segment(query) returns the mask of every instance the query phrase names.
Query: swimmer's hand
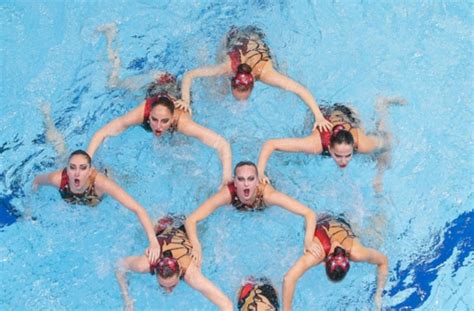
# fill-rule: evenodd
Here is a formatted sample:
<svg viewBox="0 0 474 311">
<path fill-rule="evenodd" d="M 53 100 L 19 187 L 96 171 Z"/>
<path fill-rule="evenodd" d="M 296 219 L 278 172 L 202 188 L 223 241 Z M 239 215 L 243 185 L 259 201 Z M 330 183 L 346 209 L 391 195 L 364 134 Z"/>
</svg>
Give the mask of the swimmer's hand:
<svg viewBox="0 0 474 311">
<path fill-rule="evenodd" d="M 39 188 L 39 184 L 38 177 L 35 177 L 35 178 L 32 184 L 32 190 L 33 192 L 37 192 L 38 188 Z"/>
<path fill-rule="evenodd" d="M 153 243 L 155 244 L 149 246 L 145 251 L 145 255 L 150 263 L 151 264 L 155 264 L 158 260 L 160 256 L 161 250 L 160 244 L 156 243 L 157 244 Z"/>
<path fill-rule="evenodd" d="M 190 103 L 189 101 L 185 101 L 181 99 L 180 99 L 176 101 L 176 108 L 178 108 L 190 113 L 191 115 L 192 113 L 192 111 L 190 107 Z"/>
<path fill-rule="evenodd" d="M 129 298 L 127 298 L 125 302 L 124 311 L 133 311 L 134 309 L 134 300 Z"/>
<path fill-rule="evenodd" d="M 271 182 L 269 178 L 263 173 L 259 173 L 259 177 L 260 175 L 259 179 L 261 183 L 266 184 L 271 184 Z"/>
<path fill-rule="evenodd" d="M 318 118 L 317 117 L 315 125 L 314 124 L 313 129 L 314 131 L 317 127 L 321 132 L 324 131 L 330 131 L 334 125 L 331 123 L 323 117 L 322 116 Z"/>
<path fill-rule="evenodd" d="M 194 246 L 196 245 L 193 245 L 193 249 L 191 253 L 191 256 L 194 261 L 198 267 L 199 269 L 201 266 L 202 259 L 202 255 L 201 246 L 200 245 Z"/>
<path fill-rule="evenodd" d="M 324 258 L 324 252 L 320 244 L 319 244 L 312 241 L 308 243 L 305 243 L 304 253 L 306 254 L 308 252 L 317 258 Z"/>
<path fill-rule="evenodd" d="M 375 309 L 378 311 L 382 309 L 382 294 L 381 290 L 377 289 L 374 299 L 375 303 Z"/>
</svg>

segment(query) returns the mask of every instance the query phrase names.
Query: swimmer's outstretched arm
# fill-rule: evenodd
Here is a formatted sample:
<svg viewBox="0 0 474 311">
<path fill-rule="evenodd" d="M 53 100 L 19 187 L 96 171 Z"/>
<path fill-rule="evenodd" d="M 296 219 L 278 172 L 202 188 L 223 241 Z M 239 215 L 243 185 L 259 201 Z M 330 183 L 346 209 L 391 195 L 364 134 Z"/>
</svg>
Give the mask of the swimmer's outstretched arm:
<svg viewBox="0 0 474 311">
<path fill-rule="evenodd" d="M 305 219 L 305 228 L 304 249 L 304 253 L 310 252 L 315 256 L 321 255 L 321 250 L 317 243 L 313 243 L 313 237 L 316 226 L 316 214 L 308 207 L 302 204 L 296 200 L 282 193 L 275 190 L 271 185 L 266 185 L 264 192 L 264 200 L 267 205 L 277 205 L 293 213 L 303 216 Z"/>
<path fill-rule="evenodd" d="M 230 61 L 228 61 L 215 66 L 205 67 L 198 68 L 187 72 L 183 75 L 181 90 L 182 88 L 182 93 L 181 100 L 189 107 L 191 99 L 190 97 L 192 80 L 197 77 L 206 77 L 223 75 L 231 73 L 232 71 L 230 64 Z"/>
<path fill-rule="evenodd" d="M 332 128 L 332 124 L 325 119 L 316 101 L 313 96 L 307 88 L 288 77 L 282 74 L 277 71 L 272 67 L 268 66 L 261 75 L 260 80 L 265 83 L 274 86 L 281 88 L 294 93 L 300 97 L 311 110 L 314 115 L 315 119 L 315 125 L 313 128 L 314 130 L 317 126 L 320 130 L 329 130 Z"/>
<path fill-rule="evenodd" d="M 126 277 L 126 273 L 130 271 L 140 273 L 146 273 L 150 272 L 150 265 L 147 258 L 143 256 L 132 256 L 124 258 L 118 261 L 115 273 L 120 289 L 121 293 L 124 303 L 124 310 L 134 310 L 134 301 L 131 297 L 128 290 L 128 282 Z"/>
<path fill-rule="evenodd" d="M 195 263 L 192 261 L 185 273 L 184 279 L 188 284 L 190 286 L 201 293 L 213 303 L 218 306 L 220 310 L 231 311 L 233 310 L 233 305 L 230 299 L 214 284 L 210 280 L 205 277 Z"/>
<path fill-rule="evenodd" d="M 48 185 L 53 186 L 58 188 L 60 187 L 61 179 L 62 169 L 58 170 L 51 173 L 43 174 L 36 176 L 34 180 L 32 185 L 33 191 L 37 191 L 40 185 Z"/>
<path fill-rule="evenodd" d="M 185 225 L 187 235 L 189 240 L 193 247 L 192 255 L 193 259 L 196 263 L 196 264 L 200 269 L 202 258 L 201 245 L 199 241 L 197 232 L 196 227 L 197 223 L 206 218 L 211 214 L 218 208 L 231 202 L 231 195 L 227 187 L 222 187 L 219 191 L 207 200 L 192 213 L 186 218 Z"/>
<path fill-rule="evenodd" d="M 98 173 L 96 178 L 95 185 L 97 190 L 103 193 L 107 193 L 119 202 L 126 208 L 135 213 L 141 224 L 146 234 L 149 241 L 149 247 L 146 252 L 149 262 L 153 263 L 157 261 L 160 255 L 160 246 L 155 235 L 154 227 L 145 209 L 118 185 L 114 181 L 99 173 Z"/>
<path fill-rule="evenodd" d="M 180 121 L 178 125 L 178 130 L 184 134 L 188 136 L 194 137 L 200 140 L 201 142 L 210 147 L 217 150 L 220 159 L 222 164 L 222 185 L 225 185 L 232 180 L 232 158 L 231 147 L 229 143 L 221 136 L 217 134 L 211 130 L 200 125 L 194 122 L 191 118 L 187 118 L 181 117 Z"/>
<path fill-rule="evenodd" d="M 269 180 L 265 174 L 265 169 L 268 161 L 273 151 L 296 152 L 310 153 L 311 154 L 321 153 L 320 141 L 318 139 L 315 135 L 311 135 L 303 138 L 294 138 L 274 139 L 266 141 L 263 145 L 259 156 L 258 163 L 258 174 L 261 181 L 268 183 Z"/>
<path fill-rule="evenodd" d="M 316 257 L 309 253 L 306 253 L 298 259 L 294 265 L 289 270 L 284 277 L 283 284 L 283 295 L 282 299 L 283 307 L 283 311 L 292 311 L 292 302 L 294 294 L 295 289 L 297 282 L 306 271 L 312 267 L 323 261 L 323 257 L 316 258 Z"/>
<path fill-rule="evenodd" d="M 112 136 L 116 136 L 118 135 L 131 126 L 141 124 L 143 120 L 143 117 L 145 102 L 142 102 L 138 107 L 124 115 L 120 117 L 113 120 L 100 129 L 96 132 L 91 140 L 87 149 L 87 152 L 91 158 L 92 158 L 99 147 L 106 138 Z"/>
<path fill-rule="evenodd" d="M 385 285 L 388 272 L 388 258 L 382 253 L 374 249 L 364 247 L 355 239 L 350 255 L 350 260 L 357 262 L 366 262 L 377 265 L 377 287 L 374 299 L 377 310 L 381 310 L 382 302 L 382 295 L 383 289 Z"/>
</svg>

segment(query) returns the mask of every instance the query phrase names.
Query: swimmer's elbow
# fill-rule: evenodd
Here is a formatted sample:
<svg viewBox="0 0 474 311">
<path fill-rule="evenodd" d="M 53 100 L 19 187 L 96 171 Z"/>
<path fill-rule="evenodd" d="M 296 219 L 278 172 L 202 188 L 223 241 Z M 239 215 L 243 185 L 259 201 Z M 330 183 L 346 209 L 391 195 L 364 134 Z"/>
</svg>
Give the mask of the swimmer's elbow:
<svg viewBox="0 0 474 311">
<path fill-rule="evenodd" d="M 389 265 L 388 257 L 386 255 L 382 254 L 381 259 L 381 261 L 380 266 L 385 267 L 383 268 L 388 269 L 388 263 Z"/>
<path fill-rule="evenodd" d="M 275 140 L 269 140 L 265 142 L 262 148 L 262 152 L 271 153 L 276 149 L 276 144 Z"/>
<path fill-rule="evenodd" d="M 296 277 L 289 272 L 288 272 L 284 275 L 283 282 L 283 287 L 289 286 L 290 284 L 294 284 L 296 281 Z"/>
<path fill-rule="evenodd" d="M 193 215 L 190 215 L 190 216 L 186 218 L 185 224 L 185 228 L 188 230 L 189 229 L 195 228 L 197 222 L 195 218 L 194 219 Z"/>
<path fill-rule="evenodd" d="M 225 301 L 223 301 L 219 308 L 221 308 L 219 309 L 225 311 L 229 310 L 229 311 L 233 310 L 233 306 L 232 301 L 228 298 L 226 296 Z"/>
<path fill-rule="evenodd" d="M 118 276 L 124 276 L 129 270 L 129 266 L 127 262 L 126 258 L 120 258 L 120 259 L 116 261 L 115 268 L 115 274 Z"/>
</svg>

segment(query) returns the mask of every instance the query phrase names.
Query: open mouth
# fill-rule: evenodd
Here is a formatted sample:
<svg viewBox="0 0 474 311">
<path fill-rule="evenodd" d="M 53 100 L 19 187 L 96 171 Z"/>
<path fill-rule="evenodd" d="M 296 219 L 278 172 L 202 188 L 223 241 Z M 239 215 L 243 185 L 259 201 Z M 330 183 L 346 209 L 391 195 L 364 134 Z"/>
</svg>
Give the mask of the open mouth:
<svg viewBox="0 0 474 311">
<path fill-rule="evenodd" d="M 80 180 L 77 178 L 76 177 L 73 181 L 75 187 L 78 188 L 79 188 L 80 184 Z"/>
<path fill-rule="evenodd" d="M 340 168 L 344 168 L 348 165 L 346 164 L 342 164 L 344 165 L 340 165 L 339 164 Z"/>
<path fill-rule="evenodd" d="M 162 131 L 160 130 L 155 130 L 155 134 L 156 136 L 160 136 L 162 133 Z"/>
<path fill-rule="evenodd" d="M 248 197 L 250 193 L 250 189 L 244 189 L 243 193 L 244 191 L 244 196 Z"/>
</svg>

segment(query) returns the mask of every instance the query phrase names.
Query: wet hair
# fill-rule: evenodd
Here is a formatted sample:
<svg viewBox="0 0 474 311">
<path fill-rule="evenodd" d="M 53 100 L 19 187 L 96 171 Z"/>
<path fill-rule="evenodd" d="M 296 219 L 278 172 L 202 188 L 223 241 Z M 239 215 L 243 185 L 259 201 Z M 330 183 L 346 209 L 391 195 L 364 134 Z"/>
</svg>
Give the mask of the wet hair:
<svg viewBox="0 0 474 311">
<path fill-rule="evenodd" d="M 174 104 L 171 99 L 166 96 L 159 96 L 151 105 L 151 109 L 153 109 L 158 106 L 160 105 L 165 107 L 169 110 L 171 114 L 174 114 L 175 107 Z"/>
<path fill-rule="evenodd" d="M 350 264 L 348 259 L 346 255 L 346 251 L 341 247 L 337 246 L 334 250 L 334 252 L 327 257 L 325 266 L 327 275 L 330 280 L 334 282 L 338 282 L 343 280 L 350 268 Z"/>
<path fill-rule="evenodd" d="M 162 94 L 165 93 L 169 94 L 174 97 L 177 98 L 180 96 L 181 92 L 179 85 L 176 80 L 174 76 L 167 72 L 163 72 L 156 79 L 156 80 L 150 83 L 147 89 L 146 96 L 147 98 L 158 97 Z"/>
<path fill-rule="evenodd" d="M 333 130 L 333 134 L 331 135 L 330 142 L 330 146 L 332 147 L 337 144 L 343 144 L 354 145 L 354 139 L 352 134 L 348 131 L 344 129 L 341 129 L 337 130 L 337 125 Z"/>
<path fill-rule="evenodd" d="M 85 151 L 81 149 L 78 149 L 71 153 L 68 159 L 68 163 L 70 161 L 73 156 L 77 155 L 81 155 L 85 157 L 89 165 L 91 165 L 91 158 L 89 154 Z"/>
<path fill-rule="evenodd" d="M 234 177 L 236 174 L 236 172 L 239 167 L 246 166 L 250 166 L 254 167 L 257 174 L 258 176 L 258 171 L 257 167 L 253 162 L 249 161 L 240 161 L 234 168 Z"/>
<path fill-rule="evenodd" d="M 234 77 L 232 78 L 231 83 L 232 88 L 237 90 L 240 91 L 247 91 L 253 88 L 254 83 L 254 79 L 252 73 L 251 75 L 252 68 L 247 64 L 241 64 L 237 67 L 237 71 Z"/>
</svg>

